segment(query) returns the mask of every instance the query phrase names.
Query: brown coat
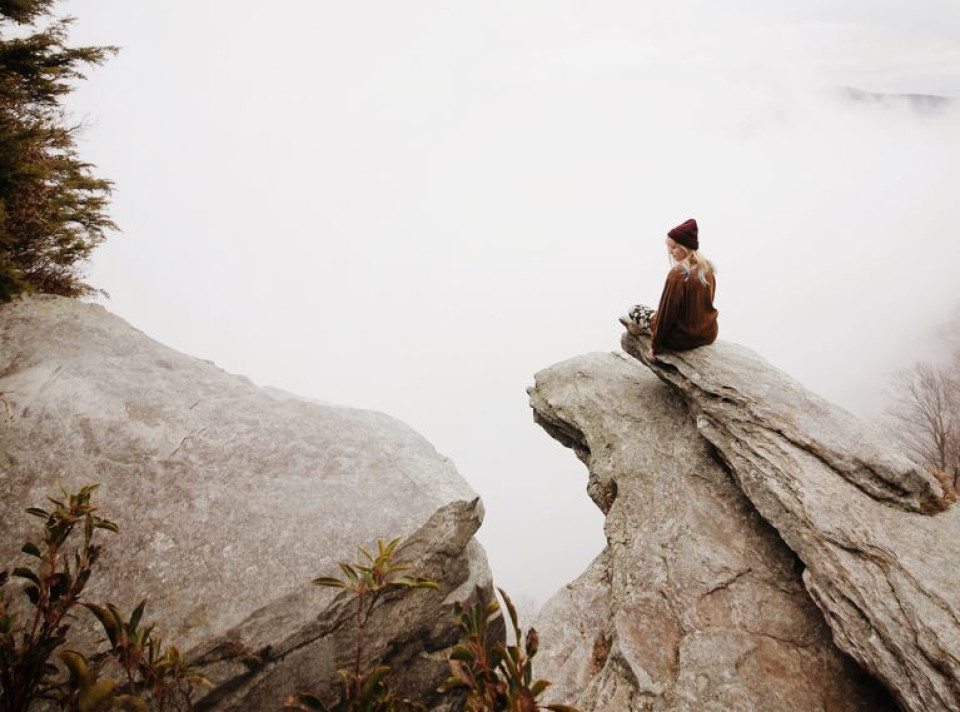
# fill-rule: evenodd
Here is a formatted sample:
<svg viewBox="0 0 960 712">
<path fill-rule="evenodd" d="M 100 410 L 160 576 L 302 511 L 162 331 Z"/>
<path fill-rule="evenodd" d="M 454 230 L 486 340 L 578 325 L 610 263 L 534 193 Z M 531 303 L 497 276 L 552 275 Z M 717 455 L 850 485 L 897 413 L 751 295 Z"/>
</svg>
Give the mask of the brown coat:
<svg viewBox="0 0 960 712">
<path fill-rule="evenodd" d="M 687 274 L 677 265 L 668 274 L 658 308 L 651 321 L 652 347 L 655 353 L 665 350 L 682 351 L 709 344 L 715 341 L 718 334 L 717 311 L 713 306 L 716 284 L 712 272 L 707 278 L 708 285 L 704 285 L 695 274 Z"/>
</svg>

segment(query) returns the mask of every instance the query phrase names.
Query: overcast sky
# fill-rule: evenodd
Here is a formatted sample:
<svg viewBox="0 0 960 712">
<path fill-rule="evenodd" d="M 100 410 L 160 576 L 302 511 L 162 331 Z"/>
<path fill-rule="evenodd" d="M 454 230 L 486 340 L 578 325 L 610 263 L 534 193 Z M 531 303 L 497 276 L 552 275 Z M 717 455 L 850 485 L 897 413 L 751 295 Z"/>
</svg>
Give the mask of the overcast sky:
<svg viewBox="0 0 960 712">
<path fill-rule="evenodd" d="M 956 102 L 925 109 L 904 100 L 854 101 L 843 87 L 879 93 L 960 95 L 960 4 L 953 0 L 767 0 L 639 2 L 291 2 L 75 0 L 64 5 L 77 19 L 73 41 L 121 45 L 122 51 L 78 90 L 70 106 L 87 125 L 81 152 L 117 184 L 113 212 L 123 231 L 97 251 L 89 280 L 111 293 L 105 306 L 161 342 L 266 384 L 322 400 L 385 411 L 408 422 L 451 458 L 487 504 L 487 519 L 481 532 L 498 583 L 514 595 L 542 600 L 579 573 L 603 546 L 602 517 L 585 494 L 586 472 L 576 458 L 533 424 L 525 392 L 537 370 L 583 352 L 620 349 L 618 316 L 637 300 L 655 305 L 666 269 L 663 233 L 689 216 L 699 219 L 703 252 L 717 263 L 721 337 L 747 345 L 822 394 L 865 416 L 879 412 L 889 372 L 939 352 L 938 330 L 957 306 L 960 259 L 960 112 Z"/>
</svg>

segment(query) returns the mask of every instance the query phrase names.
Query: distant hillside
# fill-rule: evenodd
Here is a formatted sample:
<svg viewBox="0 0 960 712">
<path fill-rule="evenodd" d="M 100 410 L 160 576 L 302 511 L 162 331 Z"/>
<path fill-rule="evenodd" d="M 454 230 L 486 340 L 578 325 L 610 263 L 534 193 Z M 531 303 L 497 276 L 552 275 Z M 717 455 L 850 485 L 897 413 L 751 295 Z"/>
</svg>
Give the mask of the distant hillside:
<svg viewBox="0 0 960 712">
<path fill-rule="evenodd" d="M 844 99 L 853 102 L 864 104 L 881 104 L 906 106 L 925 113 L 937 113 L 960 105 L 960 98 L 940 95 L 928 94 L 872 92 L 850 87 L 842 87 L 837 90 L 839 95 Z"/>
</svg>

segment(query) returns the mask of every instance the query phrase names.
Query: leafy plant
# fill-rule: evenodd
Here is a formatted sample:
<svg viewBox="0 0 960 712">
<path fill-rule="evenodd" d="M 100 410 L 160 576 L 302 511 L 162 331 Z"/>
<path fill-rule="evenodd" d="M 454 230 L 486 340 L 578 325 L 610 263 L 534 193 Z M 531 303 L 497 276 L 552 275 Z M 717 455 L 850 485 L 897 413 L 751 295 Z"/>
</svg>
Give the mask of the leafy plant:
<svg viewBox="0 0 960 712">
<path fill-rule="evenodd" d="M 147 708 L 143 701 L 131 695 L 116 695 L 117 682 L 111 679 L 100 679 L 98 670 L 90 664 L 81 653 L 70 650 L 60 651 L 58 656 L 68 670 L 68 678 L 61 686 L 58 698 L 60 709 L 72 712 L 104 712 L 114 709 L 130 710 L 134 712 L 146 712 Z"/>
<path fill-rule="evenodd" d="M 101 606 L 88 603 L 82 604 L 96 616 L 104 629 L 111 647 L 109 652 L 118 662 L 126 677 L 125 690 L 136 695 L 138 700 L 145 698 L 153 701 L 156 710 L 193 710 L 193 696 L 199 687 L 210 687 L 211 683 L 197 671 L 188 665 L 179 648 L 173 645 L 163 648 L 162 641 L 154 635 L 154 623 L 144 627 L 140 625 L 146 604 L 144 599 L 134 610 L 129 619 L 125 619 L 120 610 L 111 603 Z M 119 701 L 139 709 L 134 703 L 118 698 Z M 147 709 L 141 701 L 142 709 Z"/>
<path fill-rule="evenodd" d="M 60 700 L 62 689 L 56 678 L 58 671 L 51 661 L 52 656 L 65 642 L 70 625 L 68 618 L 71 611 L 78 603 L 103 547 L 92 542 L 96 530 L 104 530 L 116 533 L 118 529 L 114 523 L 98 516 L 90 500 L 98 485 L 89 485 L 72 495 L 62 489 L 62 499 L 48 498 L 54 506 L 51 512 L 40 508 L 28 508 L 27 513 L 45 520 L 40 545 L 28 540 L 21 551 L 36 560 L 34 567 L 22 566 L 13 569 L 12 577 L 27 582 L 22 590 L 33 613 L 20 617 L 3 589 L 12 576 L 5 570 L 0 573 L 0 712 L 26 712 L 34 699 Z M 66 542 L 78 525 L 82 527 L 82 543 L 74 552 L 66 551 Z"/>
<path fill-rule="evenodd" d="M 463 690 L 467 693 L 465 712 L 536 712 L 541 709 L 556 712 L 580 712 L 574 707 L 562 704 L 540 705 L 536 700 L 550 685 L 549 681 L 533 678 L 532 662 L 539 648 L 539 639 L 536 630 L 531 627 L 525 637 L 521 634 L 516 609 L 511 600 L 502 589 L 498 590 L 506 605 L 517 643 L 509 646 L 500 641 L 489 644 L 488 623 L 500 615 L 500 606 L 495 600 L 484 607 L 479 602 L 468 608 L 459 603 L 455 604 L 455 615 L 464 634 L 463 641 L 452 650 L 450 658 L 451 675 L 443 687 L 444 691 Z"/>
<path fill-rule="evenodd" d="M 367 625 L 374 608 L 384 595 L 392 591 L 424 588 L 439 591 L 437 583 L 431 580 L 404 574 L 412 568 L 409 564 L 395 561 L 394 557 L 401 540 L 397 538 L 387 543 L 378 539 L 376 556 L 359 546 L 360 561 L 353 563 L 339 562 L 344 578 L 320 577 L 311 581 L 314 585 L 344 589 L 354 596 L 356 603 L 355 621 L 357 630 L 354 669 L 339 670 L 343 689 L 341 700 L 333 706 L 328 706 L 317 693 L 301 692 L 287 697 L 284 702 L 286 708 L 306 711 L 337 712 L 393 712 L 403 710 L 426 710 L 421 704 L 396 697 L 389 689 L 388 678 L 389 666 L 378 664 L 367 670 L 363 670 L 363 651 Z"/>
<path fill-rule="evenodd" d="M 36 560 L 35 566 L 0 571 L 0 712 L 26 712 L 35 700 L 46 700 L 69 712 L 104 712 L 115 709 L 146 712 L 150 701 L 157 710 L 192 710 L 195 688 L 210 684 L 188 665 L 176 646 L 164 648 L 153 632 L 154 626 L 140 627 L 146 601 L 140 603 L 127 620 L 113 604 L 99 606 L 80 599 L 103 548 L 92 541 L 97 530 L 120 531 L 114 523 L 97 515 L 90 498 L 98 485 L 87 485 L 74 495 L 61 488 L 62 499 L 48 498 L 54 509 L 28 508 L 27 513 L 44 519 L 40 545 L 28 540 L 21 551 Z M 108 654 L 116 659 L 126 676 L 125 684 L 100 676 L 100 669 L 78 650 L 62 650 L 74 609 L 78 604 L 90 610 L 103 626 L 111 647 Z M 24 580 L 22 605 L 15 607 L 4 588 L 12 578 Z M 67 542 L 77 529 L 82 528 L 82 543 L 72 551 Z M 63 675 L 52 660 L 59 659 L 67 674 Z M 33 614 L 23 615 L 24 608 Z"/>
</svg>

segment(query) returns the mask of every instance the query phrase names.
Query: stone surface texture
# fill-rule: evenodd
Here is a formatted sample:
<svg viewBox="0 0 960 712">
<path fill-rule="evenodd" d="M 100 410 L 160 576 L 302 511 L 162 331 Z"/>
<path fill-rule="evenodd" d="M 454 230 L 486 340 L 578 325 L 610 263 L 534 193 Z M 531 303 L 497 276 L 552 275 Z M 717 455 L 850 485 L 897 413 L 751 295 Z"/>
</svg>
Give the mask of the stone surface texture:
<svg viewBox="0 0 960 712">
<path fill-rule="evenodd" d="M 699 433 L 681 397 L 626 355 L 603 353 L 578 357 L 539 372 L 529 393 L 537 422 L 562 443 L 572 448 L 589 468 L 589 494 L 605 514 L 606 548 L 582 576 L 548 601 L 537 622 L 541 643 L 536 674 L 555 682 L 545 695 L 548 700 L 576 704 L 585 712 L 626 712 L 656 710 L 790 712 L 891 710 L 897 708 L 884 690 L 834 645 L 824 619 L 804 588 L 796 557 L 760 517 Z"/>
<path fill-rule="evenodd" d="M 256 384 L 157 343 L 101 307 L 58 297 L 33 297 L 0 307 L 0 488 L 0 562 L 13 562 L 25 537 L 35 536 L 37 520 L 22 513 L 26 507 L 39 505 L 62 484 L 69 489 L 100 482 L 94 501 L 121 527 L 120 535 L 105 534 L 106 552 L 88 589 L 88 601 L 110 600 L 128 611 L 144 596 L 149 599 L 146 617 L 157 621 L 166 638 L 201 655 L 217 687 L 204 704 L 207 709 L 278 709 L 283 693 L 326 686 L 351 650 L 347 601 L 334 590 L 310 586 L 313 577 L 339 575 L 337 561 L 357 559 L 357 545 L 374 546 L 377 539 L 407 538 L 402 557 L 414 564 L 414 573 L 439 578 L 443 592 L 417 591 L 407 599 L 389 601 L 380 615 L 394 623 L 391 634 L 369 643 L 369 654 L 400 662 L 406 690 L 421 682 L 430 692 L 447 671 L 444 650 L 456 636 L 449 605 L 453 600 L 490 599 L 493 584 L 483 551 L 472 537 L 482 519 L 482 505 L 451 463 L 408 426 L 381 413 L 307 401 Z M 92 617 L 80 617 L 78 628 L 93 631 Z"/>
<path fill-rule="evenodd" d="M 622 343 L 625 350 L 648 365 L 653 372 L 683 396 L 696 419 L 698 430 L 716 449 L 755 508 L 804 563 L 803 581 L 831 627 L 836 643 L 886 684 L 906 710 L 960 710 L 960 509 L 954 507 L 933 515 L 952 500 L 937 481 L 904 458 L 874 428 L 816 397 L 746 348 L 723 342 L 689 352 L 663 355 L 653 364 L 646 357 L 650 340 L 625 334 Z"/>
</svg>

